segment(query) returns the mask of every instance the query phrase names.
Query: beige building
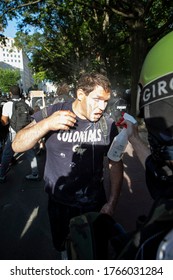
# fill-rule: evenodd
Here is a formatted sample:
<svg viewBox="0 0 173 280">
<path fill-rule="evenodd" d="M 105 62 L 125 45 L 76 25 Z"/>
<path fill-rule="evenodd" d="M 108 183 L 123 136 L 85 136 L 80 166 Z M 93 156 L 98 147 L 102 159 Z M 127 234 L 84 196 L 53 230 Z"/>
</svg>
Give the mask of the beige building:
<svg viewBox="0 0 173 280">
<path fill-rule="evenodd" d="M 14 45 L 14 39 L 12 38 L 8 38 L 6 41 L 6 46 L 5 46 L 0 43 L 0 67 L 2 68 L 19 69 L 20 71 L 21 76 L 21 80 L 19 81 L 19 85 L 24 92 L 28 92 L 28 90 L 34 83 L 31 70 L 28 65 L 29 64 L 29 60 L 25 53 L 24 53 L 22 49 L 17 49 Z"/>
</svg>

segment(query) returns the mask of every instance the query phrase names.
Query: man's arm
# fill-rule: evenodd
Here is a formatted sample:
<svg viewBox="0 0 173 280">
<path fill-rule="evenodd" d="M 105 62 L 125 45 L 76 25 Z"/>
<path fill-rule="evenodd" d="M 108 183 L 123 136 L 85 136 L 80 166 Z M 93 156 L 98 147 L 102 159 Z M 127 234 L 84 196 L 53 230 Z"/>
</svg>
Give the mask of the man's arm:
<svg viewBox="0 0 173 280">
<path fill-rule="evenodd" d="M 106 213 L 112 216 L 114 213 L 115 208 L 117 204 L 121 190 L 123 181 L 123 164 L 122 160 L 116 162 L 109 160 L 109 165 L 110 183 L 111 186 L 108 201 L 102 208 L 101 211 L 102 213 Z"/>
<path fill-rule="evenodd" d="M 12 144 L 12 149 L 13 147 L 14 152 L 23 152 L 34 147 L 39 140 L 43 137 L 50 131 L 56 131 L 61 129 L 64 130 L 68 130 L 75 125 L 76 119 L 76 117 L 74 113 L 70 111 L 65 111 L 61 110 L 55 112 L 50 116 L 44 119 L 39 122 L 34 121 L 24 128 L 17 133 Z"/>
<path fill-rule="evenodd" d="M 7 116 L 2 115 L 1 118 L 1 122 L 3 126 L 5 126 L 9 124 L 9 117 Z"/>
<path fill-rule="evenodd" d="M 17 133 L 12 143 L 12 148 L 14 151 L 15 152 L 23 152 L 30 149 L 34 147 L 37 143 L 48 131 L 47 125 L 45 120 L 38 122 L 37 124 L 35 120 L 32 122 L 24 128 Z"/>
</svg>

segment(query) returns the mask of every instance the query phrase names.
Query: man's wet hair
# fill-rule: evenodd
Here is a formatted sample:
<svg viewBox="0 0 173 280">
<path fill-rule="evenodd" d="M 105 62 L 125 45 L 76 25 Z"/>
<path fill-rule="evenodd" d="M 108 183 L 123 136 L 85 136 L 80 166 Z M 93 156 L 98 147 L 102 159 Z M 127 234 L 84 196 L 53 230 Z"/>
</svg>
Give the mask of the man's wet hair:
<svg viewBox="0 0 173 280">
<path fill-rule="evenodd" d="M 109 80 L 105 75 L 98 73 L 86 73 L 82 75 L 81 75 L 78 81 L 76 88 L 76 90 L 81 89 L 85 92 L 86 96 L 87 95 L 94 90 L 96 86 L 102 86 L 103 88 L 106 92 L 110 92 L 111 90 L 111 84 Z"/>
</svg>

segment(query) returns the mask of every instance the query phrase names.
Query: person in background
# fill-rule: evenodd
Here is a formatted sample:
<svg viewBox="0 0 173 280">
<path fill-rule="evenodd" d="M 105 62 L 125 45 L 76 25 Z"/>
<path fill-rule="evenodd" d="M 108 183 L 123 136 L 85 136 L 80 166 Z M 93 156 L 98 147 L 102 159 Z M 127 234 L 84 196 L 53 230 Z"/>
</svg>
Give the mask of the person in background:
<svg viewBox="0 0 173 280">
<path fill-rule="evenodd" d="M 58 87 L 56 92 L 56 96 L 57 96 L 54 101 L 53 104 L 55 104 L 59 102 L 62 102 L 70 100 L 72 98 L 69 94 L 70 90 L 70 86 L 66 83 L 65 82 L 61 83 Z"/>
<path fill-rule="evenodd" d="M 4 127 L 0 121 L 0 156 L 1 158 L 1 154 L 3 150 L 5 144 L 9 131 L 9 129 L 8 125 L 5 126 Z M 3 96 L 1 90 L 0 91 L 0 119 L 2 115 L 2 109 L 4 104 L 8 101 L 7 98 Z"/>
<path fill-rule="evenodd" d="M 110 98 L 111 90 L 110 82 L 106 76 L 98 73 L 86 73 L 81 76 L 78 81 L 76 91 L 76 99 L 65 102 L 56 103 L 47 108 L 47 116 L 45 119 L 41 110 L 33 115 L 33 122 L 17 133 L 12 144 L 14 152 L 23 152 L 31 148 L 43 137 L 45 137 L 46 153 L 46 159 L 44 175 L 45 185 L 45 189 L 48 194 L 48 211 L 54 246 L 59 251 L 63 252 L 65 249 L 65 241 L 69 231 L 69 222 L 71 218 L 90 211 L 100 211 L 112 216 L 114 214 L 122 186 L 123 176 L 123 165 L 122 160 L 115 162 L 110 160 L 109 164 L 110 180 L 111 184 L 108 197 L 106 197 L 104 186 L 103 169 L 103 160 L 114 138 L 118 133 L 114 120 L 107 115 L 103 116 L 107 103 Z"/>
<path fill-rule="evenodd" d="M 10 87 L 10 95 L 12 99 L 4 104 L 2 111 L 1 122 L 3 126 L 9 125 L 9 132 L 5 146 L 2 153 L 0 171 L 0 183 L 4 183 L 6 180 L 6 175 L 9 168 L 9 166 L 12 160 L 13 160 L 14 152 L 12 149 L 12 142 L 16 134 L 16 133 L 12 128 L 10 125 L 10 119 L 12 115 L 13 105 L 13 101 L 20 100 L 21 97 L 20 90 L 19 86 L 15 85 Z M 30 163 L 32 173 L 28 175 L 26 175 L 26 179 L 31 180 L 38 180 L 39 176 L 38 173 L 37 158 L 36 158 L 34 149 L 31 149 L 26 152 L 26 156 Z M 31 112 L 33 112 L 32 110 L 31 108 Z"/>
</svg>

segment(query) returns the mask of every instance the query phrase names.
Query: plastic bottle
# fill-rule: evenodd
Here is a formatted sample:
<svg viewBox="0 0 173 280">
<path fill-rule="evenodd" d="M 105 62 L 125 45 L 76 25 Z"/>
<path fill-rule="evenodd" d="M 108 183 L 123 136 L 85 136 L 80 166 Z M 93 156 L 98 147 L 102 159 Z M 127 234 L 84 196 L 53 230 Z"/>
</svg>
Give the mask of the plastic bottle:
<svg viewBox="0 0 173 280">
<path fill-rule="evenodd" d="M 111 145 L 107 155 L 109 159 L 110 159 L 114 161 L 119 161 L 122 157 L 127 146 L 128 142 L 128 137 L 125 126 L 121 131 L 114 139 Z M 136 120 L 130 115 L 126 113 L 123 116 L 124 119 L 130 121 L 135 124 L 136 122 Z"/>
<path fill-rule="evenodd" d="M 126 128 L 123 128 L 121 132 L 115 137 L 111 145 L 107 155 L 109 159 L 113 160 L 114 161 L 119 161 L 122 157 L 128 143 L 128 139 L 126 131 Z"/>
</svg>

